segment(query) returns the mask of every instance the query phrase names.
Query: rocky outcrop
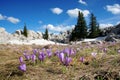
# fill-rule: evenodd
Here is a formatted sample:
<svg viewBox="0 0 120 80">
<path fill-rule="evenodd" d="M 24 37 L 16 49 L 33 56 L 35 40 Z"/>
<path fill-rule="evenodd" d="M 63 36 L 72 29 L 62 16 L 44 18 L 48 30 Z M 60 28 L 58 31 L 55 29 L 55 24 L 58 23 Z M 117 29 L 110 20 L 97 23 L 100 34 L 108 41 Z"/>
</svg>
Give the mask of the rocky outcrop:
<svg viewBox="0 0 120 80">
<path fill-rule="evenodd" d="M 37 39 L 42 39 L 42 33 L 38 31 L 36 32 L 32 30 L 28 30 L 28 37 L 25 37 L 23 34 L 23 30 L 17 30 L 13 33 L 11 34 L 6 31 L 5 28 L 0 28 L 0 43 L 6 43 L 10 41 L 11 40 L 16 40 L 23 41 L 27 41 Z"/>
<path fill-rule="evenodd" d="M 2 43 L 7 42 L 7 41 L 12 39 L 14 37 L 12 35 L 5 30 L 5 28 L 0 28 L 0 43 Z"/>
<path fill-rule="evenodd" d="M 120 24 L 116 25 L 118 26 L 115 26 L 107 36 L 105 40 L 106 41 L 110 41 L 115 42 L 113 41 L 118 42 L 120 42 Z"/>
<path fill-rule="evenodd" d="M 22 40 L 31 40 L 38 39 L 42 39 L 42 33 L 38 31 L 39 32 L 36 32 L 32 30 L 28 30 L 28 37 L 26 37 L 23 35 L 23 31 L 21 30 L 16 30 L 15 33 L 12 34 L 15 39 Z"/>
<path fill-rule="evenodd" d="M 64 43 L 68 43 L 69 41 L 69 39 L 70 35 L 68 31 L 64 31 L 66 32 L 61 32 L 61 33 L 56 35 L 52 34 L 49 35 L 49 39 L 53 41 Z"/>
</svg>

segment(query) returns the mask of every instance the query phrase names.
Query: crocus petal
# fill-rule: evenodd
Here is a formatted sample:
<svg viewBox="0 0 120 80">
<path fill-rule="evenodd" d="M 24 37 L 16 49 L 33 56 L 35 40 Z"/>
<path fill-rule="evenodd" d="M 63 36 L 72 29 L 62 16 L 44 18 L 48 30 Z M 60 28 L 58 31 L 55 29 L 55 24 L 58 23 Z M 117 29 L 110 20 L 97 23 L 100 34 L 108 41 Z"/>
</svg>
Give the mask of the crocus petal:
<svg viewBox="0 0 120 80">
<path fill-rule="evenodd" d="M 70 56 L 70 52 L 69 48 L 66 48 L 63 50 L 63 54 L 64 53 L 68 56 Z"/>
<path fill-rule="evenodd" d="M 73 55 L 77 52 L 75 50 L 71 48 L 69 52 L 70 55 Z"/>
<path fill-rule="evenodd" d="M 23 61 L 23 57 L 21 57 L 23 56 L 19 57 L 19 60 L 22 65 Z"/>
<path fill-rule="evenodd" d="M 65 58 L 65 63 L 64 63 L 67 67 L 69 65 L 72 60 L 72 58 L 68 57 Z"/>
<path fill-rule="evenodd" d="M 80 57 L 80 61 L 83 62 L 84 62 L 84 57 Z"/>
<path fill-rule="evenodd" d="M 120 53 L 120 50 L 118 50 L 118 53 Z"/>
<path fill-rule="evenodd" d="M 36 55 L 34 54 L 33 53 L 31 57 L 33 62 L 36 60 Z"/>
<path fill-rule="evenodd" d="M 64 53 L 59 53 L 59 58 L 61 62 L 64 62 Z"/>
<path fill-rule="evenodd" d="M 30 60 L 30 55 L 24 55 L 26 59 L 26 60 Z"/>
<path fill-rule="evenodd" d="M 97 53 L 93 52 L 90 54 L 94 57 L 96 57 Z"/>
<path fill-rule="evenodd" d="M 51 49 L 47 49 L 48 58 L 49 57 L 53 56 L 52 55 L 52 53 Z"/>
<path fill-rule="evenodd" d="M 33 54 L 35 54 L 36 55 L 38 51 L 37 49 L 33 49 Z"/>
</svg>

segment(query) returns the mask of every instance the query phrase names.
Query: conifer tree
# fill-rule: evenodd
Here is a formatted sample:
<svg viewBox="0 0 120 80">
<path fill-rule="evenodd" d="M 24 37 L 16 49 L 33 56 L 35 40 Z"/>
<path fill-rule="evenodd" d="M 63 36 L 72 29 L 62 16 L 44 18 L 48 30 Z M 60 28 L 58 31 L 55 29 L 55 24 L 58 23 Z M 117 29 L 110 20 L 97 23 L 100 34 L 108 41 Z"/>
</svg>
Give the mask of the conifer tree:
<svg viewBox="0 0 120 80">
<path fill-rule="evenodd" d="M 23 35 L 26 37 L 28 37 L 27 28 L 25 23 L 23 31 Z"/>
<path fill-rule="evenodd" d="M 99 28 L 99 24 L 97 22 L 96 18 L 93 13 L 91 13 L 90 20 L 90 25 L 89 23 L 90 29 L 89 33 L 90 31 L 89 36 L 91 38 L 93 38 L 98 37 L 100 32 Z"/>
<path fill-rule="evenodd" d="M 80 40 L 86 38 L 87 34 L 87 29 L 86 22 L 84 18 L 83 13 L 79 11 L 78 14 L 77 26 L 76 24 L 75 27 L 71 34 L 71 36 L 70 40 L 72 41 L 76 40 Z"/>
<path fill-rule="evenodd" d="M 46 27 L 45 34 L 43 36 L 44 39 L 48 40 L 48 36 L 49 38 L 48 33 L 48 29 Z"/>
</svg>

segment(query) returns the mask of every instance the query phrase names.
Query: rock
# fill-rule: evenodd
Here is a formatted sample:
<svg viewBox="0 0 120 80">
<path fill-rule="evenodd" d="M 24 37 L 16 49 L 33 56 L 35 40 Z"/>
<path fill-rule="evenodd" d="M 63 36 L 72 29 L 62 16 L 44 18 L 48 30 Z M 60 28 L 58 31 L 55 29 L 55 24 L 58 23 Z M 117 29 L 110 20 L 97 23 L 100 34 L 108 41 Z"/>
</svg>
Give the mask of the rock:
<svg viewBox="0 0 120 80">
<path fill-rule="evenodd" d="M 5 32 L 5 28 L 0 27 L 0 33 L 1 33 Z"/>
<path fill-rule="evenodd" d="M 105 41 L 118 42 L 119 42 L 120 38 L 120 35 L 117 35 L 113 33 L 111 33 L 106 37 Z"/>
<path fill-rule="evenodd" d="M 12 35 L 8 33 L 5 29 L 6 28 L 0 28 L 0 43 L 6 43 L 7 41 L 12 39 Z"/>
<path fill-rule="evenodd" d="M 15 34 L 22 35 L 23 31 L 21 30 L 17 30 L 16 29 Z"/>
<path fill-rule="evenodd" d="M 64 43 L 69 43 L 69 40 L 70 34 L 68 34 L 68 31 L 64 31 L 64 32 L 59 33 L 61 34 L 49 34 L 49 39 L 53 41 Z"/>
<path fill-rule="evenodd" d="M 38 31 L 39 32 L 36 32 L 32 30 L 28 30 L 28 37 L 25 37 L 22 33 L 24 32 L 21 30 L 16 30 L 15 33 L 12 34 L 15 39 L 25 41 L 23 40 L 28 40 L 26 41 L 31 40 L 38 39 L 42 39 L 42 33 Z"/>
<path fill-rule="evenodd" d="M 105 41 L 118 42 L 120 42 L 120 24 L 116 25 L 118 26 L 115 26 L 107 36 L 105 39 Z"/>
</svg>

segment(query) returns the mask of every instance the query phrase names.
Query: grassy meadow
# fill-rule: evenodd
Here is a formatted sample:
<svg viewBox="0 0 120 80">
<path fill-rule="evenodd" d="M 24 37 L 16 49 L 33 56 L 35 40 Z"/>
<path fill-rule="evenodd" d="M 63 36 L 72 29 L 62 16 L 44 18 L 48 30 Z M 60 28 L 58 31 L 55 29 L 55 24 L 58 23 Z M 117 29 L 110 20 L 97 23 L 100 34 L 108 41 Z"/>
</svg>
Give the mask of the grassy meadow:
<svg viewBox="0 0 120 80">
<path fill-rule="evenodd" d="M 85 43 L 73 45 L 68 45 L 64 46 L 60 45 L 49 45 L 45 46 L 31 45 L 16 45 L 4 44 L 0 44 L 0 80 L 120 80 L 120 51 L 119 53 L 120 47 L 120 43 L 108 42 L 103 42 L 105 43 L 91 44 Z M 59 52 L 56 54 L 55 54 L 57 50 L 61 51 L 67 48 L 71 48 L 74 49 L 75 53 L 75 54 L 70 56 L 72 60 L 70 62 L 68 65 L 63 64 L 58 57 L 57 54 L 61 53 Z M 48 57 L 46 52 L 43 52 L 47 55 L 46 56 L 43 62 L 38 59 L 38 55 L 44 48 L 44 50 L 49 49 L 51 49 L 52 55 L 49 57 Z M 23 54 L 26 50 L 27 52 L 27 54 L 33 54 L 33 50 L 35 49 L 39 51 L 37 52 L 36 53 L 36 58 L 35 62 L 32 62 L 32 60 L 26 60 L 26 59 Z M 19 57 L 21 56 L 23 57 L 23 61 L 26 65 L 26 71 L 22 71 L 18 68 L 20 64 Z M 91 54 L 94 53 L 96 54 Z M 82 61 L 81 59 L 82 57 Z"/>
</svg>

